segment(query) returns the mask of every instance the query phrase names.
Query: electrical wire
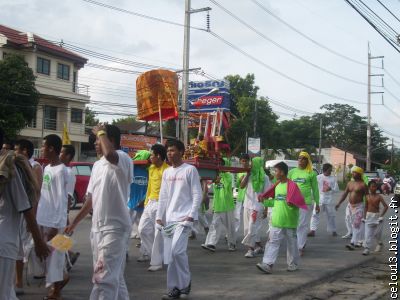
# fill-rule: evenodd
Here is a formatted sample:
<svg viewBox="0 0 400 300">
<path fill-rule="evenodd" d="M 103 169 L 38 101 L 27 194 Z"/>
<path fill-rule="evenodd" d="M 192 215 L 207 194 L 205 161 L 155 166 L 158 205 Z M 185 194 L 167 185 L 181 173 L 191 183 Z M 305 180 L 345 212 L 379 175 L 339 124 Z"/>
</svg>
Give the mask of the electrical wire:
<svg viewBox="0 0 400 300">
<path fill-rule="evenodd" d="M 307 35 L 296 28 L 275 14 L 270 10 L 266 7 L 256 0 L 252 0 L 252 2 L 258 6 L 260 8 L 266 13 L 273 17 L 280 22 L 288 27 L 292 30 L 311 42 L 317 46 L 335 55 L 353 63 L 363 66 L 368 66 L 368 64 L 364 62 L 357 60 L 345 55 L 338 52 L 324 45 Z"/>
<path fill-rule="evenodd" d="M 113 6 L 107 4 L 92 0 L 82 0 L 82 1 L 102 7 L 106 8 L 120 12 L 132 15 L 143 18 L 168 24 L 183 27 L 187 27 L 183 24 L 164 19 L 150 16 L 132 11 L 131 11 Z M 189 26 L 192 29 L 203 31 L 207 30 L 199 27 Z"/>
<path fill-rule="evenodd" d="M 278 70 L 274 68 L 257 58 L 246 52 L 230 42 L 226 40 L 219 35 L 212 31 L 208 32 L 219 40 L 233 49 L 241 53 L 245 56 L 271 71 L 287 79 L 313 91 L 335 99 L 347 102 L 361 104 L 365 104 L 367 103 L 348 98 L 337 96 L 331 93 L 324 91 L 302 82 Z"/>
<path fill-rule="evenodd" d="M 290 50 L 284 47 L 261 32 L 254 27 L 249 24 L 226 8 L 214 0 L 208 0 L 212 3 L 217 6 L 222 10 L 233 18 L 240 23 L 261 37 L 265 40 L 271 43 L 283 51 L 294 57 L 311 66 L 321 71 L 343 80 L 357 84 L 366 86 L 369 85 L 365 82 L 358 81 L 341 75 L 322 67 L 310 61 Z"/>
</svg>

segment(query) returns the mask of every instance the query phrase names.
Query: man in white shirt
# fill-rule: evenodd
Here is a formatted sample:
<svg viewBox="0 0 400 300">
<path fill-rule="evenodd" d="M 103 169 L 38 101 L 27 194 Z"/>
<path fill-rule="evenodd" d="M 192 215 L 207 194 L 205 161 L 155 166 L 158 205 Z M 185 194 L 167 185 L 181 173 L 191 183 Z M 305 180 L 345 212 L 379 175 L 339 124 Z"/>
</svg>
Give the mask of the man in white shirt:
<svg viewBox="0 0 400 300">
<path fill-rule="evenodd" d="M 33 267 L 33 274 L 44 275 L 44 269 L 43 265 L 36 256 L 33 252 L 33 242 L 32 238 L 31 233 L 27 231 L 26 223 L 24 218 L 22 217 L 20 227 L 20 249 L 18 259 L 16 263 L 16 276 L 15 287 L 16 295 L 20 295 L 24 294 L 23 285 L 23 274 L 24 264 L 30 260 L 30 262 Z M 14 150 L 16 154 L 24 156 L 28 159 L 39 188 L 40 189 L 42 182 L 42 169 L 41 165 L 32 158 L 34 151 L 34 146 L 32 142 L 25 139 L 21 139 L 16 141 L 14 146 Z M 33 208 L 33 209 L 36 214 L 37 206 L 37 201 Z"/>
<path fill-rule="evenodd" d="M 323 173 L 318 175 L 317 178 L 320 197 L 320 211 L 319 213 L 314 209 L 311 221 L 310 230 L 307 236 L 314 237 L 320 221 L 320 216 L 323 212 L 327 218 L 327 231 L 333 235 L 331 236 L 337 236 L 336 227 L 336 217 L 335 202 L 333 198 L 334 193 L 339 190 L 336 177 L 331 175 L 332 171 L 332 165 L 328 163 L 323 164 Z"/>
<path fill-rule="evenodd" d="M 69 178 L 67 187 L 68 199 L 68 213 L 70 207 L 74 200 L 75 187 L 76 181 L 76 177 L 72 170 L 73 169 L 69 166 L 75 155 L 75 149 L 73 145 L 67 144 L 69 145 L 63 145 L 61 150 L 60 157 L 61 162 L 67 167 L 68 178 Z M 67 270 L 69 271 L 75 263 L 80 255 L 79 252 L 68 251 L 69 260 L 68 261 Z M 69 224 L 69 219 L 68 222 Z"/>
<path fill-rule="evenodd" d="M 129 156 L 120 149 L 120 132 L 117 126 L 100 124 L 93 129 L 93 133 L 97 136 L 95 145 L 96 151 L 102 157 L 94 164 L 87 191 L 87 200 L 76 217 L 66 229 L 65 233 L 72 234 L 74 229 L 81 220 L 93 209 L 92 227 L 90 236 L 93 254 L 94 273 L 92 280 L 94 285 L 90 296 L 90 300 L 127 300 L 129 296 L 124 277 L 124 273 L 126 258 L 126 249 L 131 228 L 131 222 L 126 203 L 129 197 L 130 185 L 133 180 L 133 163 Z"/>
<path fill-rule="evenodd" d="M 59 158 L 62 145 L 61 138 L 54 134 L 46 136 L 43 140 L 42 151 L 42 156 L 50 162 L 46 167 L 45 166 L 40 198 L 37 211 L 37 222 L 41 227 L 42 237 L 47 242 L 53 239 L 57 234 L 62 233 L 67 224 L 68 206 L 67 189 L 68 179 L 66 167 L 61 162 Z M 65 253 L 54 249 L 51 253 L 46 262 L 46 287 L 51 287 L 48 292 L 48 298 L 56 298 L 61 296 L 61 289 L 66 285 L 69 280 L 68 274 L 64 272 L 65 262 Z"/>
<path fill-rule="evenodd" d="M 15 269 L 16 261 L 18 256 L 19 242 L 18 236 L 22 217 L 25 218 L 28 229 L 31 233 L 35 244 L 35 251 L 40 259 L 45 259 L 49 253 L 49 249 L 42 239 L 35 218 L 35 214 L 30 201 L 25 191 L 26 190 L 23 181 L 22 173 L 16 166 L 13 160 L 13 153 L 5 149 L 0 151 L 0 230 L 1 234 L 0 245 L 0 300 L 4 300 L 17 299 L 14 291 Z M 3 132 L 0 127 L 0 145 L 3 145 Z"/>
<path fill-rule="evenodd" d="M 262 227 L 263 221 L 266 218 L 268 210 L 264 208 L 263 204 L 258 202 L 258 196 L 267 190 L 271 184 L 269 178 L 265 173 L 263 166 L 263 160 L 259 157 L 254 157 L 251 164 L 251 168 L 241 181 L 240 186 L 242 189 L 246 188 L 244 203 L 243 205 L 244 209 L 243 217 L 244 229 L 244 237 L 241 243 L 248 247 L 248 250 L 245 255 L 246 258 L 254 258 L 255 254 L 259 254 L 263 252 L 260 236 L 260 231 Z"/>
<path fill-rule="evenodd" d="M 172 166 L 164 171 L 161 186 L 159 197 L 159 204 L 156 216 L 157 229 L 162 231 L 164 238 L 164 247 L 165 261 L 168 265 L 167 276 L 167 285 L 168 293 L 163 295 L 162 299 L 176 299 L 185 297 L 190 293 L 191 281 L 187 252 L 188 239 L 192 229 L 194 221 L 198 219 L 198 210 L 202 200 L 202 192 L 199 175 L 197 170 L 194 166 L 184 163 L 182 159 L 185 149 L 184 144 L 178 140 L 171 140 L 167 142 L 167 157 Z M 166 222 L 167 223 L 163 223 L 164 213 Z"/>
</svg>

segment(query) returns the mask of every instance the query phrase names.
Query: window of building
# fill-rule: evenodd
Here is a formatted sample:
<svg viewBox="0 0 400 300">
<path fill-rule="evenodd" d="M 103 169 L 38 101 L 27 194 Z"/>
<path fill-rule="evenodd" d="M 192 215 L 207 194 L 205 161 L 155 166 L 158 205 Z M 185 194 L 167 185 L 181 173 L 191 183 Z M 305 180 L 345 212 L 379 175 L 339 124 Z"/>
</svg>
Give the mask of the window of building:
<svg viewBox="0 0 400 300">
<path fill-rule="evenodd" d="M 51 106 L 46 105 L 44 108 L 44 129 L 53 130 L 57 130 L 57 107 Z"/>
<path fill-rule="evenodd" d="M 83 110 L 82 109 L 72 108 L 71 111 L 71 122 L 76 123 L 82 123 Z"/>
<path fill-rule="evenodd" d="M 31 121 L 32 122 L 27 123 L 27 127 L 30 128 L 36 128 L 37 124 L 37 113 L 35 110 L 34 116 Z"/>
<path fill-rule="evenodd" d="M 38 57 L 37 58 L 37 73 L 48 75 L 50 75 L 50 60 L 44 58 Z"/>
<path fill-rule="evenodd" d="M 69 80 L 70 76 L 70 68 L 69 66 L 64 64 L 58 63 L 57 78 L 65 80 Z"/>
</svg>

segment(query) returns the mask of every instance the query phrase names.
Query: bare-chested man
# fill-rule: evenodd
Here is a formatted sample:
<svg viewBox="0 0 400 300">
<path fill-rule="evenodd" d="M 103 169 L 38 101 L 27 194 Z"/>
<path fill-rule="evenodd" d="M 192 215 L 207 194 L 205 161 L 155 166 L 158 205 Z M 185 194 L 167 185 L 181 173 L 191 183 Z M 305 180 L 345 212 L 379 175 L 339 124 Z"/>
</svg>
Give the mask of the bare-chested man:
<svg viewBox="0 0 400 300">
<path fill-rule="evenodd" d="M 383 217 L 388 210 L 388 206 L 382 196 L 376 193 L 378 187 L 376 181 L 370 181 L 368 185 L 369 189 L 369 194 L 366 199 L 365 208 L 365 213 L 363 222 L 365 222 L 365 238 L 363 255 L 369 255 L 371 249 L 373 245 L 375 238 L 377 242 L 375 252 L 381 252 L 383 243 L 381 239 L 382 235 L 383 221 Z M 383 209 L 382 213 L 380 213 L 380 206 L 382 203 Z"/>
<path fill-rule="evenodd" d="M 350 244 L 346 245 L 349 250 L 353 250 L 357 247 L 361 247 L 362 246 L 356 243 L 362 239 L 363 227 L 362 220 L 364 216 L 364 208 L 363 197 L 368 194 L 368 189 L 362 179 L 363 172 L 364 172 L 362 168 L 354 166 L 351 170 L 354 181 L 350 181 L 347 185 L 346 189 L 342 196 L 340 200 L 335 207 L 337 210 L 343 201 L 347 198 L 349 193 L 350 215 L 353 235 Z"/>
</svg>

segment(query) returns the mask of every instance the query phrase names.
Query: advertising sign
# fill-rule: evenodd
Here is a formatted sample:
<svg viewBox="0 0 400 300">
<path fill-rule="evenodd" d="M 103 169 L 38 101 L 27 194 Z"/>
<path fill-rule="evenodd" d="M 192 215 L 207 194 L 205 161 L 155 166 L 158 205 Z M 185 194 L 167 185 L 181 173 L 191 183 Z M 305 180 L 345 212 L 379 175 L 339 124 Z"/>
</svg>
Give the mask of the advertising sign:
<svg viewBox="0 0 400 300">
<path fill-rule="evenodd" d="M 222 80 L 211 80 L 207 81 L 189 81 L 188 106 L 189 112 L 196 113 L 200 113 L 211 112 L 215 111 L 219 108 L 225 111 L 230 111 L 230 101 L 229 86 L 229 82 Z M 211 90 L 216 89 L 217 87 L 218 91 L 214 93 L 210 94 Z"/>
<path fill-rule="evenodd" d="M 250 138 L 249 136 L 248 141 L 248 152 L 251 154 L 259 155 L 261 150 L 261 139 L 259 138 Z"/>
<path fill-rule="evenodd" d="M 134 153 L 139 150 L 149 150 L 151 147 L 153 145 L 159 141 L 159 138 L 150 136 L 131 134 L 121 134 L 121 140 L 120 145 L 122 150 L 127 153 L 131 157 L 133 157 Z"/>
</svg>

